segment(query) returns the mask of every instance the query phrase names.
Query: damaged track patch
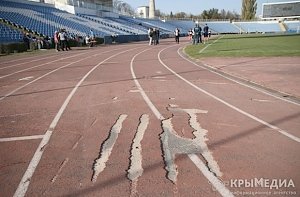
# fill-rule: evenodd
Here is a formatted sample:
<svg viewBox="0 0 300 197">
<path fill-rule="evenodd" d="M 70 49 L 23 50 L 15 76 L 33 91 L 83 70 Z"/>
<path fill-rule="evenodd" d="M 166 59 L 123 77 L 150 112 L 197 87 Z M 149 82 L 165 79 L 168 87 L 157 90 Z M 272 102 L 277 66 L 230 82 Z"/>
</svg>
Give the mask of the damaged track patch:
<svg viewBox="0 0 300 197">
<path fill-rule="evenodd" d="M 136 134 L 132 144 L 131 150 L 130 165 L 127 176 L 131 181 L 131 195 L 129 196 L 136 196 L 137 194 L 137 186 L 138 178 L 143 174 L 142 159 L 142 149 L 141 142 L 143 138 L 145 132 L 148 126 L 149 122 L 149 115 L 145 114 L 141 116 L 139 126 L 138 126 Z"/>
<path fill-rule="evenodd" d="M 109 137 L 106 139 L 102 145 L 99 157 L 95 160 L 95 162 L 93 166 L 93 171 L 92 181 L 95 182 L 96 182 L 98 175 L 104 170 L 106 166 L 106 162 L 108 161 L 109 157 L 110 156 L 115 143 L 122 128 L 122 124 L 127 117 L 128 116 L 123 114 L 121 115 L 120 115 L 117 121 L 110 131 Z"/>
<path fill-rule="evenodd" d="M 176 154 L 201 154 L 206 161 L 207 167 L 214 175 L 218 177 L 222 176 L 222 174 L 216 161 L 215 161 L 206 144 L 207 139 L 205 138 L 207 131 L 201 127 L 197 119 L 197 114 L 203 114 L 208 112 L 200 110 L 192 109 L 177 109 L 170 109 L 172 110 L 183 111 L 189 114 L 190 117 L 189 122 L 190 126 L 194 129 L 193 135 L 196 137 L 194 139 L 190 139 L 179 136 L 173 128 L 172 122 L 172 118 L 162 120 L 163 133 L 160 135 L 164 154 L 164 158 L 166 165 L 167 175 L 168 179 L 176 184 L 178 171 L 177 170 L 177 166 L 175 163 L 175 158 Z"/>
</svg>

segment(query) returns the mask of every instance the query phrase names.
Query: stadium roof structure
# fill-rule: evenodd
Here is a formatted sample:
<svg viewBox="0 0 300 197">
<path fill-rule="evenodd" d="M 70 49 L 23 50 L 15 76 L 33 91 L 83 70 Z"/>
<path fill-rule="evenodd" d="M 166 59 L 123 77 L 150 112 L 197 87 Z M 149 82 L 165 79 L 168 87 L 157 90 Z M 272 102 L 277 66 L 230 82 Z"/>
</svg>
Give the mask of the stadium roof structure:
<svg viewBox="0 0 300 197">
<path fill-rule="evenodd" d="M 300 1 L 289 1 L 291 2 L 286 2 L 268 3 L 263 3 L 262 6 L 262 18 L 265 19 L 270 19 L 289 18 L 300 18 Z"/>
</svg>

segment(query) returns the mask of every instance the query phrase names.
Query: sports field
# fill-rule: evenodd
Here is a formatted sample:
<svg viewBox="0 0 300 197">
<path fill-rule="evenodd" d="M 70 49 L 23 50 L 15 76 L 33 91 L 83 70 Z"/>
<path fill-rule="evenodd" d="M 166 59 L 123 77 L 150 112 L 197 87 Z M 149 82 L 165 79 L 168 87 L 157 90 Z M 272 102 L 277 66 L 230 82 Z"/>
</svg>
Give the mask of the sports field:
<svg viewBox="0 0 300 197">
<path fill-rule="evenodd" d="M 242 34 L 244 35 L 222 35 L 212 38 L 209 42 L 205 44 L 195 45 L 191 45 L 185 48 L 185 52 L 189 55 L 194 58 L 209 57 L 262 57 L 295 56 L 300 56 L 300 34 L 294 34 L 286 35 L 280 34 L 271 35 L 265 34 L 254 34 L 248 35 Z"/>
</svg>

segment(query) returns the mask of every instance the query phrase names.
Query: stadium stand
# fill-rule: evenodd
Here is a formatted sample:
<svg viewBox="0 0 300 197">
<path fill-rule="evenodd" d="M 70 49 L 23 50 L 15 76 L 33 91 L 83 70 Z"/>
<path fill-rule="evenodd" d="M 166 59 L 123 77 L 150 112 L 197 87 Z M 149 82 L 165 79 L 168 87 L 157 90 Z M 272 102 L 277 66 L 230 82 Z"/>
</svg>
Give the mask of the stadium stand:
<svg viewBox="0 0 300 197">
<path fill-rule="evenodd" d="M 179 27 L 182 31 L 187 32 L 191 29 L 195 27 L 195 22 L 191 20 L 170 20 L 166 21 L 166 22 L 176 27 Z"/>
<path fill-rule="evenodd" d="M 207 22 L 199 22 L 200 25 L 203 26 L 206 24 L 208 25 L 212 32 L 213 33 L 226 33 L 230 34 L 235 33 L 240 33 L 240 29 L 229 21 L 211 21 Z"/>
<path fill-rule="evenodd" d="M 4 43 L 17 42 L 22 41 L 23 35 L 20 31 L 12 28 L 4 24 L 0 23 L 0 43 Z"/>
<path fill-rule="evenodd" d="M 94 16 L 89 15 L 77 14 L 79 16 L 89 20 L 94 21 L 103 25 L 103 28 L 105 28 L 112 32 L 114 32 L 120 34 L 126 35 L 133 34 L 138 34 L 138 31 L 135 29 L 117 22 L 113 20 L 110 20 L 113 18 L 102 18 Z"/>
<path fill-rule="evenodd" d="M 118 15 L 115 17 L 110 16 L 100 17 L 90 14 L 73 14 L 60 10 L 49 4 L 34 2 L 23 0 L 0 0 L 0 17 L 10 25 L 20 29 L 20 32 L 9 27 L 1 25 L 0 42 L 10 42 L 22 40 L 22 32 L 32 32 L 37 35 L 53 37 L 54 32 L 60 29 L 66 29 L 71 36 L 86 36 L 93 30 L 95 37 L 107 38 L 116 33 L 122 42 L 139 40 L 142 38 L 147 40 L 147 32 L 149 28 L 159 28 L 161 35 L 166 37 L 173 35 L 174 29 L 179 28 L 184 35 L 191 29 L 195 27 L 195 22 L 192 20 L 166 20 L 138 18 L 128 16 Z M 203 28 L 207 22 L 212 34 L 263 33 L 280 33 L 284 32 L 293 33 L 299 33 L 299 21 L 283 21 L 274 20 L 270 21 L 233 22 L 229 21 L 199 21 L 198 24 Z M 130 38 L 135 36 L 135 38 Z"/>
<path fill-rule="evenodd" d="M 288 32 L 291 33 L 300 33 L 300 21 L 284 21 L 284 23 L 286 27 Z"/>
<path fill-rule="evenodd" d="M 102 37 L 106 35 L 111 35 L 111 31 L 100 24 L 94 21 L 88 20 L 84 18 L 62 11 L 48 5 L 37 3 L 33 6 L 25 3 L 5 1 L 0 1 L 0 17 L 14 23 L 27 28 L 27 30 L 31 30 L 44 35 L 51 37 L 56 30 L 61 29 L 65 29 L 72 35 L 79 35 L 83 36 L 88 35 L 91 29 L 92 29 L 96 36 Z"/>
<path fill-rule="evenodd" d="M 280 28 L 278 21 L 252 21 L 250 22 L 232 22 L 242 30 L 242 32 L 249 33 L 278 33 L 283 31 Z"/>
<path fill-rule="evenodd" d="M 136 18 L 125 16 L 120 16 L 121 19 L 127 21 L 132 24 L 138 25 L 142 27 L 146 30 L 148 30 L 150 27 L 155 28 L 159 28 L 161 33 L 164 34 L 168 34 L 173 33 L 176 27 L 172 26 L 174 25 L 169 24 L 157 19 L 152 19 Z"/>
</svg>

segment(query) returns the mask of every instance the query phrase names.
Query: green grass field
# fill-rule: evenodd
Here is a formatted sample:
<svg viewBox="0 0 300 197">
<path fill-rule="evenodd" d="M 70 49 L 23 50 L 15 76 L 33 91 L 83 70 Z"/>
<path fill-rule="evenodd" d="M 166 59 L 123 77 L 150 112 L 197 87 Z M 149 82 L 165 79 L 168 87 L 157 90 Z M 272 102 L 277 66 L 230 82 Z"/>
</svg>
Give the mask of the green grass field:
<svg viewBox="0 0 300 197">
<path fill-rule="evenodd" d="M 275 56 L 300 56 L 300 35 L 298 34 L 287 35 L 269 34 L 252 34 L 250 35 L 223 35 L 216 37 L 205 44 L 194 45 L 190 45 L 185 48 L 185 53 L 187 53 L 190 57 L 198 59 L 202 57 L 259 57 L 264 56 L 268 57 Z"/>
</svg>

